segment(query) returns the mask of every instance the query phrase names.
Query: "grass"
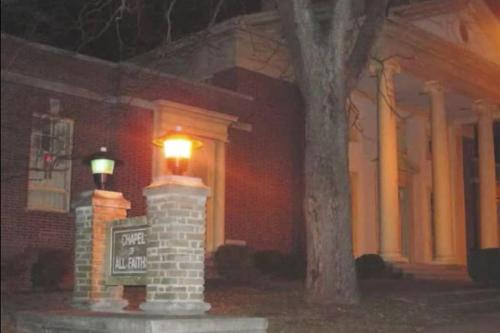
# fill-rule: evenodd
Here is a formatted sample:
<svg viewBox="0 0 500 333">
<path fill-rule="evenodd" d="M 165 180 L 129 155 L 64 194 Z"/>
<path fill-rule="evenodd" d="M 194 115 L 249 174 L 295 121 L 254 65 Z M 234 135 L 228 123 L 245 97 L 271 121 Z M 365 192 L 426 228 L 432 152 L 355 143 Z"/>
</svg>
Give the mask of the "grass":
<svg viewBox="0 0 500 333">
<path fill-rule="evenodd" d="M 420 332 L 431 326 L 444 325 L 458 322 L 459 316 L 445 308 L 436 308 L 422 300 L 414 293 L 409 297 L 408 292 L 386 293 L 365 292 L 359 304 L 338 306 L 318 306 L 307 304 L 304 300 L 304 289 L 300 283 L 283 283 L 280 288 L 252 287 L 224 287 L 219 290 L 215 289 L 207 290 L 207 299 L 212 305 L 211 314 L 226 314 L 267 317 L 270 324 L 268 333 L 279 333 L 284 332 L 291 333 L 308 332 L 312 333 L 359 332 Z"/>
<path fill-rule="evenodd" d="M 304 301 L 304 289 L 301 282 L 296 282 L 268 279 L 261 279 L 250 285 L 233 285 L 226 283 L 209 283 L 206 289 L 206 301 L 212 304 L 211 315 L 252 316 L 264 317 L 269 320 L 268 333 L 359 333 L 368 332 L 372 333 L 383 332 L 399 333 L 408 332 L 427 332 L 434 328 L 457 325 L 470 322 L 475 314 L 491 311 L 500 315 L 500 301 L 485 309 L 477 306 L 477 287 L 467 284 L 410 281 L 400 280 L 378 280 L 364 281 L 360 284 L 362 297 L 359 304 L 338 306 L 320 306 L 309 304 Z M 34 309 L 61 308 L 69 307 L 71 292 L 49 293 L 15 294 L 2 297 L 2 332 L 14 333 L 12 321 L 13 315 L 18 310 Z M 130 302 L 129 309 L 134 310 L 144 299 L 144 289 L 139 286 L 126 289 L 126 296 Z M 492 291 L 494 297 L 500 296 L 500 289 Z M 465 306 L 456 306 L 459 299 Z M 480 291 L 487 295 L 492 293 L 488 290 Z M 460 293 L 458 299 L 454 292 Z M 468 306 L 470 300 L 475 301 Z"/>
</svg>

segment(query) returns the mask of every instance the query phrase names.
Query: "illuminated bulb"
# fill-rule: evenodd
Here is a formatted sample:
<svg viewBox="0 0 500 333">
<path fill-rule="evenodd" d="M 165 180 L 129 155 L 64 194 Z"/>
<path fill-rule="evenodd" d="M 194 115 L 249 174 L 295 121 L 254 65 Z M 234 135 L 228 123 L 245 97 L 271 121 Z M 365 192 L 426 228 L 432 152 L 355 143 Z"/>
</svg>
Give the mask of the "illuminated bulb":
<svg viewBox="0 0 500 333">
<path fill-rule="evenodd" d="M 164 154 L 165 158 L 182 158 L 187 159 L 191 158 L 193 142 L 187 138 L 179 135 L 180 136 L 173 136 L 169 138 L 163 142 L 163 146 Z"/>
</svg>

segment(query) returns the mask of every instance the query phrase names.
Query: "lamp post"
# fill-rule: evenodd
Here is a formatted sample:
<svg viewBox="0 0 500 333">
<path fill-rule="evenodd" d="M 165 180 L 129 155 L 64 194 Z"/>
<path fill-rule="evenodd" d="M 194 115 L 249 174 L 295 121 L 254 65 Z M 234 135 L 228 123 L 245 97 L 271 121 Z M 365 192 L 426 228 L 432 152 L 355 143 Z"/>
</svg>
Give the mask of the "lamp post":
<svg viewBox="0 0 500 333">
<path fill-rule="evenodd" d="M 201 147 L 202 145 L 201 141 L 195 140 L 189 135 L 181 132 L 181 128 L 177 127 L 175 131 L 166 134 L 154 140 L 153 139 L 153 144 L 163 148 L 163 153 L 166 161 L 167 167 L 174 175 L 182 175 L 187 170 L 189 161 L 191 158 L 193 150 Z"/>
<path fill-rule="evenodd" d="M 101 147 L 99 151 L 85 158 L 84 161 L 85 164 L 90 165 L 96 187 L 100 190 L 106 190 L 106 186 L 112 177 L 114 170 L 115 166 L 122 164 L 122 161 L 116 159 L 111 156 L 108 152 L 107 147 Z"/>
</svg>

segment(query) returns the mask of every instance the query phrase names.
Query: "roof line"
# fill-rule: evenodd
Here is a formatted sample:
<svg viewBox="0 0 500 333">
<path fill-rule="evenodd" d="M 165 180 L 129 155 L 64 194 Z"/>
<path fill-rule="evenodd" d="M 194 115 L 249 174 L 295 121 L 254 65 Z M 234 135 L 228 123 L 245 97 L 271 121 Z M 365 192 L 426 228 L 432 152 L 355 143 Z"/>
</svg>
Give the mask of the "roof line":
<svg viewBox="0 0 500 333">
<path fill-rule="evenodd" d="M 114 68 L 119 69 L 120 67 L 124 67 L 143 71 L 143 72 L 171 79 L 173 79 L 196 86 L 202 87 L 209 90 L 215 91 L 252 101 L 255 99 L 252 96 L 212 85 L 198 81 L 194 81 L 178 76 L 158 71 L 145 67 L 140 66 L 129 62 L 114 62 L 93 57 L 62 49 L 52 46 L 30 41 L 2 32 L 1 35 L 1 39 L 4 40 L 11 39 L 25 46 L 32 47 L 47 52 L 64 56 L 75 58 L 79 60 L 95 63 Z"/>
</svg>

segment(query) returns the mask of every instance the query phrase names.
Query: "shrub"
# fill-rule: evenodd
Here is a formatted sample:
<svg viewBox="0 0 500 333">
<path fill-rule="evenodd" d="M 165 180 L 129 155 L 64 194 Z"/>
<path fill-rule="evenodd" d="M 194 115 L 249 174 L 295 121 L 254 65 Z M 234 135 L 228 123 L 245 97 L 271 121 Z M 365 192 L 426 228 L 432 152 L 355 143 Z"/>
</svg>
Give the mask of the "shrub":
<svg viewBox="0 0 500 333">
<path fill-rule="evenodd" d="M 31 275 L 32 288 L 36 289 L 49 290 L 58 290 L 65 274 L 70 270 L 70 263 L 71 259 L 69 254 L 62 250 L 50 249 L 39 250 L 38 259 L 32 266 Z"/>
<path fill-rule="evenodd" d="M 307 267 L 306 259 L 304 255 L 299 253 L 293 253 L 285 256 L 285 268 L 282 277 L 290 279 L 304 279 L 306 275 L 306 265 Z"/>
<path fill-rule="evenodd" d="M 360 279 L 375 278 L 383 276 L 385 272 L 385 263 L 383 259 L 379 255 L 375 254 L 366 254 L 359 257 L 355 259 L 355 265 L 357 276 Z"/>
<path fill-rule="evenodd" d="M 21 255 L 13 257 L 6 261 L 6 263 L 1 265 L 1 281 L 5 281 L 11 278 L 18 278 L 25 273 L 28 269 L 28 259 L 22 253 Z"/>
<path fill-rule="evenodd" d="M 482 283 L 493 283 L 500 284 L 500 248 L 489 248 L 487 249 L 474 249 L 470 250 L 468 257 L 468 272 L 470 276 L 475 282 Z"/>
<path fill-rule="evenodd" d="M 246 282 L 255 277 L 255 271 L 253 259 L 253 252 L 248 246 L 232 245 L 221 245 L 216 251 L 214 255 L 214 260 L 218 273 L 223 277 L 230 281 L 237 282 Z"/>
<path fill-rule="evenodd" d="M 286 255 L 274 250 L 266 250 L 264 251 L 259 251 L 254 254 L 254 260 L 256 268 L 263 274 L 289 279 L 299 279 L 305 277 L 306 267 L 306 262 L 304 256 L 294 253 Z"/>
<path fill-rule="evenodd" d="M 5 260 L 5 261 L 1 266 L 1 282 L 2 292 L 10 293 L 9 292 L 24 290 L 29 288 L 29 271 L 33 263 L 36 259 L 36 251 L 32 248 L 27 248 L 22 252 L 14 255 Z"/>
<path fill-rule="evenodd" d="M 266 250 L 264 251 L 259 251 L 254 254 L 254 258 L 255 266 L 262 274 L 269 275 L 278 275 L 285 269 L 286 263 L 286 256 L 278 251 L 270 250 Z"/>
</svg>

